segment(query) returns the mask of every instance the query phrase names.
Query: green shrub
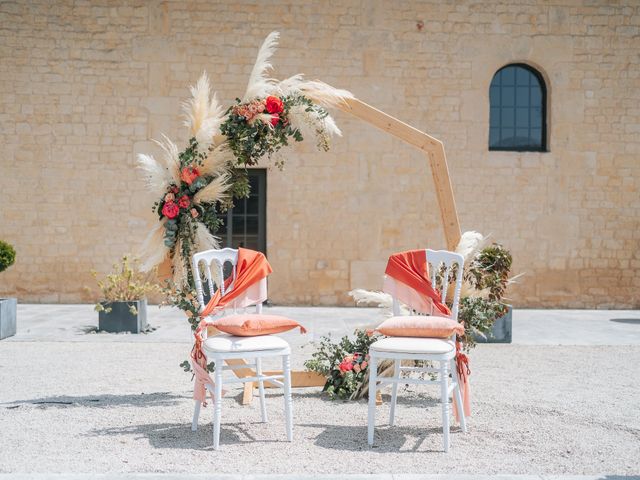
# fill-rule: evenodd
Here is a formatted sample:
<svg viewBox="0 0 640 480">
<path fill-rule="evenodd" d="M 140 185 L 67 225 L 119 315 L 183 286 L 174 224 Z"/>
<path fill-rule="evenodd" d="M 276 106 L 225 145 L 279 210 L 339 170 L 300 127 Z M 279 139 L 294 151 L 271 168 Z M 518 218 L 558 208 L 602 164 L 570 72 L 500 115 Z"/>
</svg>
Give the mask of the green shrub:
<svg viewBox="0 0 640 480">
<path fill-rule="evenodd" d="M 9 244 L 5 242 L 0 240 L 0 272 L 4 271 L 14 263 L 16 254 L 15 249 Z"/>
</svg>

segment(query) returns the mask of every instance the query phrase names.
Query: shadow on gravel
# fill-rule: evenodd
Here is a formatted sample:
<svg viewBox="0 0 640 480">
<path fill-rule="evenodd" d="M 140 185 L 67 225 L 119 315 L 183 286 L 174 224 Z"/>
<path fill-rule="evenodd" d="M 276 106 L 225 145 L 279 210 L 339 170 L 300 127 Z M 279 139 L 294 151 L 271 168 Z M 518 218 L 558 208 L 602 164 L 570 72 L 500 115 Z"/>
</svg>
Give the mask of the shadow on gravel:
<svg viewBox="0 0 640 480">
<path fill-rule="evenodd" d="M 176 395 L 168 392 L 159 392 L 150 394 L 108 395 L 80 396 L 56 396 L 39 398 L 9 402 L 0 406 L 9 409 L 15 409 L 20 407 L 33 405 L 42 409 L 55 407 L 56 408 L 82 407 L 101 408 L 116 406 L 126 406 L 145 407 L 168 406 L 175 405 L 184 400 L 184 396 L 180 395 Z"/>
<path fill-rule="evenodd" d="M 413 453 L 418 451 L 428 453 L 434 452 L 441 453 L 442 449 L 420 449 L 427 437 L 437 436 L 438 446 L 442 439 L 442 428 L 406 427 L 397 426 L 391 427 L 376 427 L 374 447 L 369 447 L 366 442 L 367 432 L 367 426 L 349 426 L 314 424 L 303 424 L 300 426 L 322 429 L 321 433 L 317 436 L 314 443 L 318 446 L 324 448 L 351 451 L 369 451 L 380 453 Z M 461 433 L 460 428 L 451 426 L 452 443 L 457 433 Z M 410 443 L 414 443 L 411 447 L 407 448 Z"/>
<path fill-rule="evenodd" d="M 212 450 L 212 428 L 210 424 L 201 425 L 196 432 L 192 432 L 190 423 L 185 422 L 177 424 L 163 423 L 135 425 L 92 430 L 87 436 L 133 436 L 137 438 L 146 438 L 152 447 L 162 449 L 177 449 Z M 243 424 L 222 424 L 220 444 L 229 445 L 251 443 L 281 443 L 286 444 L 284 432 L 280 435 L 276 432 L 273 440 L 257 440 Z"/>
<path fill-rule="evenodd" d="M 417 392 L 414 390 L 406 390 L 401 386 L 398 392 L 397 405 L 416 406 L 428 408 L 440 406 L 440 398 L 425 392 Z M 294 404 L 296 398 L 314 398 L 340 407 L 342 403 L 348 402 L 353 404 L 353 401 L 346 401 L 338 399 L 331 400 L 328 395 L 317 391 L 312 392 L 298 393 L 293 392 Z M 382 396 L 383 405 L 389 406 L 391 398 L 391 394 L 383 393 Z M 366 406 L 367 398 L 354 401 Z M 282 393 L 279 392 L 270 396 L 282 396 Z M 242 399 L 242 394 L 240 394 L 238 399 Z"/>
</svg>

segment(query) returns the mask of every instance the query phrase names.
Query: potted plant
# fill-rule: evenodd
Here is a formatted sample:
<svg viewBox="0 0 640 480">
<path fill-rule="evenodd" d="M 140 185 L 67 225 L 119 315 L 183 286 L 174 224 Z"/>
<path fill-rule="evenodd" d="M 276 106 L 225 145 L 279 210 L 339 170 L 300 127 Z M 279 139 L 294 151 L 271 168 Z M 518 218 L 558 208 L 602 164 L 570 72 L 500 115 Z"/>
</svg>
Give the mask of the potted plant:
<svg viewBox="0 0 640 480">
<path fill-rule="evenodd" d="M 0 298 L 0 340 L 12 336 L 16 334 L 16 324 L 17 302 L 16 298 Z M 10 244 L 0 240 L 0 273 L 12 265 L 15 261 L 16 252 Z"/>
<path fill-rule="evenodd" d="M 99 314 L 99 330 L 113 333 L 126 332 L 137 333 L 144 332 L 147 327 L 147 305 L 146 294 L 160 290 L 159 286 L 148 281 L 149 275 L 140 272 L 137 260 L 131 261 L 127 256 L 123 256 L 120 264 L 113 264 L 114 271 L 103 280 L 96 281 L 102 293 L 103 300 L 96 304 L 95 309 Z M 97 274 L 94 270 L 93 275 L 97 280 Z"/>
<path fill-rule="evenodd" d="M 479 295 L 466 296 L 461 299 L 459 315 L 459 320 L 464 321 L 467 332 L 466 337 L 466 343 L 474 342 L 489 343 L 511 343 L 512 337 L 512 306 L 503 302 L 503 297 L 510 280 L 509 275 L 512 263 L 512 257 L 509 251 L 499 244 L 495 243 L 482 249 L 471 261 L 465 272 L 465 279 Z"/>
</svg>

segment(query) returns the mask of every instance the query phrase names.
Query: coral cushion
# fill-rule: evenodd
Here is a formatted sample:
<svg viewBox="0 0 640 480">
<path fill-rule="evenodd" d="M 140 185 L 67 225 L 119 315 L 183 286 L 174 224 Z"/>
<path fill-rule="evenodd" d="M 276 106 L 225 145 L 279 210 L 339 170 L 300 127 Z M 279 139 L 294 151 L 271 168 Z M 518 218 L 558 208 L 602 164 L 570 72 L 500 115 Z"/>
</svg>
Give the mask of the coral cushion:
<svg viewBox="0 0 640 480">
<path fill-rule="evenodd" d="M 386 336 L 405 337 L 447 338 L 454 334 L 460 335 L 464 335 L 464 326 L 456 321 L 446 317 L 438 316 L 395 316 L 386 320 L 375 329 L 374 331 Z"/>
<path fill-rule="evenodd" d="M 280 333 L 299 327 L 302 333 L 307 332 L 299 323 L 286 317 L 275 315 L 251 314 L 237 314 L 239 315 L 225 316 L 217 319 L 213 322 L 212 326 L 221 331 L 236 336 L 256 336 Z"/>
</svg>

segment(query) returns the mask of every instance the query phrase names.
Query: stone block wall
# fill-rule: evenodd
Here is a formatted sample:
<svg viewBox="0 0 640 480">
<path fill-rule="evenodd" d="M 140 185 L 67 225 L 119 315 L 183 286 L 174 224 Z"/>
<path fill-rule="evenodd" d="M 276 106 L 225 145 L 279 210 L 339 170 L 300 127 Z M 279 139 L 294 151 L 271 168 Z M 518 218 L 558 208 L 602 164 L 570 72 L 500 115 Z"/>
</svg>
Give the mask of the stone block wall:
<svg viewBox="0 0 640 480">
<path fill-rule="evenodd" d="M 164 133 L 185 143 L 178 105 L 204 69 L 222 98 L 229 102 L 242 94 L 259 45 L 271 30 L 281 31 L 281 45 L 273 60 L 279 79 L 299 72 L 353 92 L 360 99 L 444 141 L 462 228 L 481 231 L 512 249 L 515 273 L 526 273 L 509 293 L 514 305 L 527 307 L 640 308 L 640 5 L 633 1 L 524 1 L 395 2 L 348 0 L 323 2 L 301 1 L 214 1 L 34 0 L 0 2 L 0 237 L 16 245 L 18 262 L 0 276 L 0 295 L 17 295 L 22 302 L 79 302 L 94 299 L 82 287 L 93 284 L 89 270 L 106 271 L 124 252 L 135 252 L 154 220 L 134 159 L 137 152 L 157 152 L 150 140 Z M 327 154 L 315 152 L 313 145 L 298 146 L 288 152 L 286 171 L 269 170 L 267 182 L 267 253 L 275 271 L 270 280 L 271 299 L 277 303 L 351 305 L 346 292 L 354 287 L 379 288 L 386 257 L 396 250 L 424 247 L 445 247 L 430 173 L 425 157 L 410 147 L 339 111 L 335 117 L 344 134 Z M 517 61 L 537 68 L 547 80 L 549 153 L 488 152 L 489 85 L 496 70 Z"/>
</svg>

